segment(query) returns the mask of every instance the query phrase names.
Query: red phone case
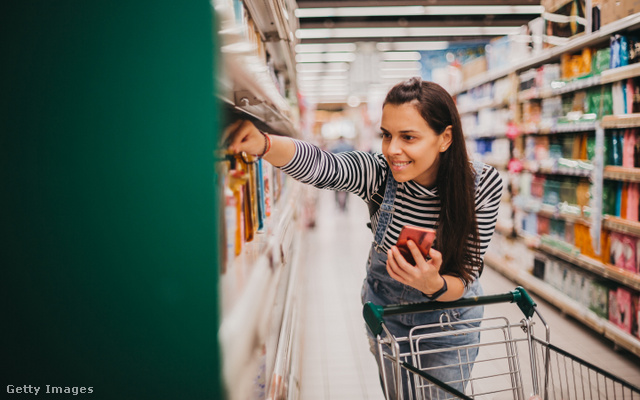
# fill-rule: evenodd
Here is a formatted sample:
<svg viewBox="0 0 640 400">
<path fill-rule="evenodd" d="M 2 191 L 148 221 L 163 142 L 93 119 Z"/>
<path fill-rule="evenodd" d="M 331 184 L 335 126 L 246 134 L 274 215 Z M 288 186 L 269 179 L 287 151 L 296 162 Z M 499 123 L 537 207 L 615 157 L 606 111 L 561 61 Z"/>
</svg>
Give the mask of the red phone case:
<svg viewBox="0 0 640 400">
<path fill-rule="evenodd" d="M 435 229 L 416 227 L 407 225 L 402 228 L 396 245 L 403 256 L 409 263 L 414 264 L 416 263 L 407 245 L 407 240 L 411 239 L 418 247 L 425 258 L 427 258 L 430 249 L 435 239 L 436 233 Z"/>
</svg>

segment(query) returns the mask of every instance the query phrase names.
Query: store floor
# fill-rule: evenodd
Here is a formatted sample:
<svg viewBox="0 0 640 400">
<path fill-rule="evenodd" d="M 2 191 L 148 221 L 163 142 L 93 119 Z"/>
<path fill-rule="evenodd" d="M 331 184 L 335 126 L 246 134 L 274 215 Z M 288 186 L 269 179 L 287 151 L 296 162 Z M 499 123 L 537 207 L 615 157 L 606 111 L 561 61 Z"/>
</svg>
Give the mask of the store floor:
<svg viewBox="0 0 640 400">
<path fill-rule="evenodd" d="M 333 193 L 328 191 L 319 191 L 315 227 L 306 235 L 304 281 L 305 302 L 303 320 L 302 368 L 301 373 L 301 399 L 308 400 L 368 399 L 383 400 L 375 360 L 369 352 L 361 310 L 360 291 L 365 272 L 365 265 L 372 235 L 366 226 L 368 212 L 365 203 L 350 195 L 347 213 L 340 212 L 335 205 Z M 557 346 L 589 361 L 636 385 L 640 385 L 640 359 L 627 353 L 614 351 L 612 345 L 581 324 L 563 316 L 552 306 L 533 296 L 541 312 L 551 327 L 551 342 Z M 516 285 L 487 267 L 481 278 L 485 294 L 502 293 L 512 290 Z M 522 315 L 512 304 L 488 306 L 486 314 L 513 316 L 516 323 Z"/>
</svg>

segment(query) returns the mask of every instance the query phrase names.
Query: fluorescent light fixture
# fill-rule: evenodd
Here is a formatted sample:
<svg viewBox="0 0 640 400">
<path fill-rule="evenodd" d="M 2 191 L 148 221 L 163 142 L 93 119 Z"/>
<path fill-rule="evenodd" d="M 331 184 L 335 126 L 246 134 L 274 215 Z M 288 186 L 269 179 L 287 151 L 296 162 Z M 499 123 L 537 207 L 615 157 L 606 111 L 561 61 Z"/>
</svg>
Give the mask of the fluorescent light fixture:
<svg viewBox="0 0 640 400">
<path fill-rule="evenodd" d="M 420 73 L 411 73 L 407 71 L 387 71 L 389 72 L 384 72 L 380 74 L 380 78 L 385 79 L 394 79 L 405 80 L 415 76 L 420 76 Z"/>
<path fill-rule="evenodd" d="M 299 8 L 295 10 L 295 15 L 299 18 L 319 18 L 342 17 L 394 16 L 431 15 L 482 15 L 527 14 L 542 14 L 544 7 L 537 5 L 510 6 L 506 5 L 484 6 L 398 6 L 376 7 L 342 7 L 336 8 L 332 7 L 322 8 Z"/>
<path fill-rule="evenodd" d="M 339 88 L 344 88 L 349 82 L 330 80 L 326 81 L 321 81 L 299 82 L 298 86 L 302 88 L 311 89 Z"/>
<path fill-rule="evenodd" d="M 347 91 L 328 90 L 326 91 L 321 91 L 305 89 L 299 89 L 301 93 L 306 94 L 304 95 L 323 96 L 347 96 L 351 93 Z"/>
<path fill-rule="evenodd" d="M 409 62 L 395 61 L 384 61 L 379 63 L 379 71 L 416 71 L 421 70 L 422 66 L 420 62 L 413 61 Z"/>
<path fill-rule="evenodd" d="M 381 56 L 383 60 L 398 61 L 418 61 L 422 58 L 419 52 L 407 52 L 393 51 L 391 52 L 383 52 Z"/>
<path fill-rule="evenodd" d="M 418 51 L 439 50 L 443 50 L 448 48 L 450 43 L 447 41 L 433 41 L 431 42 L 425 41 L 421 42 L 381 42 L 376 44 L 376 48 L 380 51 Z"/>
<path fill-rule="evenodd" d="M 317 72 L 323 72 L 327 71 L 338 72 L 344 72 L 349 70 L 349 63 L 305 63 L 296 65 L 296 70 L 298 73 Z"/>
<path fill-rule="evenodd" d="M 516 34 L 520 31 L 520 27 L 488 27 L 391 27 L 369 28 L 305 29 L 298 29 L 295 36 L 300 39 L 342 38 L 390 37 L 419 37 L 442 36 L 500 36 Z"/>
<path fill-rule="evenodd" d="M 299 8 L 295 10 L 295 15 L 299 18 L 311 18 L 334 17 L 346 17 L 369 16 L 382 16 L 405 15 L 419 15 L 423 13 L 424 7 L 420 6 L 392 6 L 390 7 L 344 7 L 334 8 L 330 7 L 326 8 Z"/>
<path fill-rule="evenodd" d="M 348 75 L 304 75 L 300 76 L 299 74 L 298 79 L 299 83 L 302 83 L 302 81 L 306 81 L 304 82 L 311 81 L 309 82 L 324 80 L 344 80 L 348 79 Z"/>
<path fill-rule="evenodd" d="M 355 61 L 356 57 L 355 53 L 298 53 L 295 58 L 297 63 L 307 63 L 330 62 L 351 62 Z"/>
<path fill-rule="evenodd" d="M 309 53 L 332 52 L 355 52 L 357 48 L 356 44 L 352 43 L 322 43 L 320 44 L 297 44 L 295 47 L 295 51 L 298 53 Z"/>
</svg>

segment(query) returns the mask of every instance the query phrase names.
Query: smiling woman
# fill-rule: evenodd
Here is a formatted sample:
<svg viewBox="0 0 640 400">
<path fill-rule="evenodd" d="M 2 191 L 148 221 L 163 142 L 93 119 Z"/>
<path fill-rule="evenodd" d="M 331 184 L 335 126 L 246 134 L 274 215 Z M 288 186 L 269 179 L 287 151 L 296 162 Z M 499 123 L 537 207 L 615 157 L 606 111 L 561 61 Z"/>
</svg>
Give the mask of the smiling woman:
<svg viewBox="0 0 640 400">
<path fill-rule="evenodd" d="M 387 95 L 383 107 L 381 126 L 383 141 L 382 155 L 353 151 L 332 154 L 306 142 L 263 133 L 248 121 L 231 126 L 230 151 L 257 154 L 301 182 L 320 188 L 352 192 L 369 204 L 378 192 L 384 192 L 382 204 L 371 217 L 372 230 L 375 236 L 371 247 L 366 279 L 362 289 L 362 301 L 380 305 L 417 302 L 429 300 L 450 301 L 483 294 L 477 279 L 482 271 L 482 258 L 494 231 L 502 189 L 502 181 L 494 168 L 480 163 L 471 163 L 467 155 L 458 112 L 450 95 L 439 85 L 413 78 L 393 87 Z M 407 241 L 415 262 L 410 264 L 399 251 L 396 245 L 400 231 L 405 224 L 436 230 L 437 238 L 426 259 L 412 241 Z M 411 328 L 439 318 L 439 313 L 426 313 L 419 322 L 413 316 L 389 317 L 386 324 L 395 336 L 406 336 Z M 469 351 L 467 370 L 440 368 L 439 378 L 462 390 L 461 380 L 469 377 L 476 353 Z M 466 320 L 482 317 L 482 308 L 471 310 L 451 309 L 451 318 Z M 443 366 L 452 364 L 450 357 L 445 354 L 421 360 L 423 366 Z M 456 337 L 460 343 L 473 344 L 479 342 L 479 335 Z M 427 343 L 424 348 L 448 347 L 448 343 Z M 371 350 L 376 355 L 375 337 L 370 336 Z M 270 139 L 271 147 L 265 152 L 264 141 Z M 391 399 L 399 394 L 391 393 Z M 403 384 L 405 390 L 410 386 Z"/>
</svg>

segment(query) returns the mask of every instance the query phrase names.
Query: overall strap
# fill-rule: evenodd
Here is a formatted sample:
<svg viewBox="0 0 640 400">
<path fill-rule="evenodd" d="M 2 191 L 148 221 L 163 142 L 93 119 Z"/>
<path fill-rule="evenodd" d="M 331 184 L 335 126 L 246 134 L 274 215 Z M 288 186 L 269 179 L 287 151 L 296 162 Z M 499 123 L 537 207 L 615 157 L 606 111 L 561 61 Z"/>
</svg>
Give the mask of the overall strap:
<svg viewBox="0 0 640 400">
<path fill-rule="evenodd" d="M 386 189 L 387 183 L 388 178 L 391 173 L 392 172 L 388 171 L 383 183 L 379 186 L 377 190 L 373 195 L 370 202 L 367 204 L 369 211 L 370 218 L 372 218 L 375 214 L 383 202 Z M 368 225 L 371 229 L 370 223 Z"/>
<path fill-rule="evenodd" d="M 396 194 L 397 184 L 390 171 L 388 171 L 387 175 L 385 191 L 382 203 L 380 206 L 380 212 L 378 220 L 377 227 L 374 238 L 377 247 L 381 246 L 388 227 L 392 219 Z"/>
</svg>

